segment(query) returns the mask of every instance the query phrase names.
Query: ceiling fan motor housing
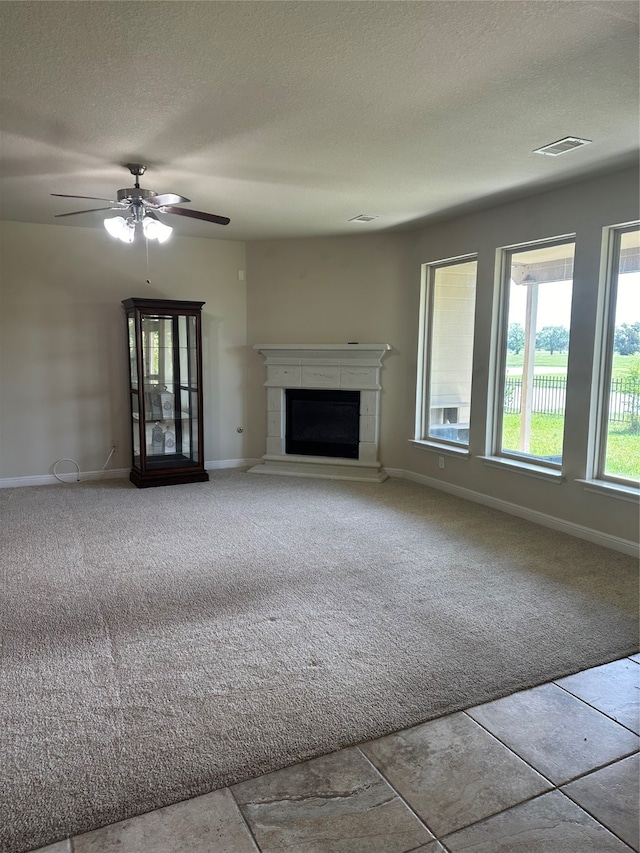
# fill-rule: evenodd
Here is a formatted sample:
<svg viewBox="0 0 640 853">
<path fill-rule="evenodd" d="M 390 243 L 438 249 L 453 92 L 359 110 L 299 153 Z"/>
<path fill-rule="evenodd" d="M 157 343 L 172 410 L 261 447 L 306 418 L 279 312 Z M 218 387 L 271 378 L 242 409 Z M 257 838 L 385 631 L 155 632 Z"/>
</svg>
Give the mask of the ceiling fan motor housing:
<svg viewBox="0 0 640 853">
<path fill-rule="evenodd" d="M 131 188 L 124 188 L 117 191 L 117 197 L 118 201 L 125 201 L 131 199 L 145 199 L 155 197 L 157 193 L 150 190 L 138 187 Z"/>
</svg>

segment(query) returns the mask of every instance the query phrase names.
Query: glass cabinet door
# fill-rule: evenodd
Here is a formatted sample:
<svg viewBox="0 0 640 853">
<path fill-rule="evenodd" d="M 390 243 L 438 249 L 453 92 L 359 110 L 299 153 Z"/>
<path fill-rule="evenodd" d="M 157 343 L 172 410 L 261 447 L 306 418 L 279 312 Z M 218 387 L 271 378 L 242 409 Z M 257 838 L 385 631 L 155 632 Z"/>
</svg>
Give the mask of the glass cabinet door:
<svg viewBox="0 0 640 853">
<path fill-rule="evenodd" d="M 193 473 L 204 473 L 201 451 L 202 424 L 201 419 L 202 400 L 200 382 L 201 366 L 200 309 L 188 311 L 182 306 L 194 304 L 171 301 L 160 301 L 154 305 L 151 300 L 134 299 L 123 302 L 129 308 L 128 321 L 133 460 L 132 481 L 148 475 L 158 475 L 154 481 L 142 485 L 160 484 L 161 475 L 166 472 L 170 482 L 189 482 L 194 480 Z M 195 480 L 208 479 L 206 473 Z"/>
<path fill-rule="evenodd" d="M 140 411 L 138 395 L 139 388 L 138 369 L 138 362 L 135 327 L 135 321 L 132 315 L 127 317 L 128 330 L 129 359 L 130 371 L 130 401 L 132 421 L 132 448 L 133 464 L 139 468 L 141 463 L 140 418 Z"/>
</svg>

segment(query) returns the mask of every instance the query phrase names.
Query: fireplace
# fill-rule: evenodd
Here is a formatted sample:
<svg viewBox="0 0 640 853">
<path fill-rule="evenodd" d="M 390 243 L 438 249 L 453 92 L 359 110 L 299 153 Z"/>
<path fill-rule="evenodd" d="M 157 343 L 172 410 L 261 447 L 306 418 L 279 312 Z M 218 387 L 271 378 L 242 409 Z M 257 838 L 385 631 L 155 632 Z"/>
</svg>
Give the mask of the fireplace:
<svg viewBox="0 0 640 853">
<path fill-rule="evenodd" d="M 258 344 L 253 347 L 265 356 L 267 379 L 267 428 L 266 451 L 261 462 L 250 469 L 251 473 L 330 478 L 374 482 L 382 482 L 388 478 L 378 458 L 381 390 L 380 375 L 382 358 L 392 348 L 387 344 L 354 344 Z M 324 424 L 321 434 L 310 422 L 320 413 Z"/>
<path fill-rule="evenodd" d="M 285 393 L 286 409 L 285 454 L 290 454 L 357 459 L 359 450 L 360 391 L 308 389 L 287 389 Z"/>
</svg>

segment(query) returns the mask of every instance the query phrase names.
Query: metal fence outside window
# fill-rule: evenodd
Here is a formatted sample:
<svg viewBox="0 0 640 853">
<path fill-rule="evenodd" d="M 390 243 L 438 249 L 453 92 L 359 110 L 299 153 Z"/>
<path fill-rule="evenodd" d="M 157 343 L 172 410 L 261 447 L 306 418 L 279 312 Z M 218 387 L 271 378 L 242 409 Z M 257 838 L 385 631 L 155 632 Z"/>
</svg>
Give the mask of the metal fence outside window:
<svg viewBox="0 0 640 853">
<path fill-rule="evenodd" d="M 533 377 L 532 398 L 532 412 L 538 414 L 547 414 L 558 415 L 564 413 L 566 397 L 566 377 L 538 375 Z M 613 379 L 611 383 L 609 405 L 609 422 L 625 422 L 631 420 L 633 414 L 640 411 L 640 382 L 634 382 L 629 379 Z M 505 381 L 504 412 L 508 414 L 519 414 L 521 410 L 522 386 L 522 376 L 508 376 Z"/>
</svg>

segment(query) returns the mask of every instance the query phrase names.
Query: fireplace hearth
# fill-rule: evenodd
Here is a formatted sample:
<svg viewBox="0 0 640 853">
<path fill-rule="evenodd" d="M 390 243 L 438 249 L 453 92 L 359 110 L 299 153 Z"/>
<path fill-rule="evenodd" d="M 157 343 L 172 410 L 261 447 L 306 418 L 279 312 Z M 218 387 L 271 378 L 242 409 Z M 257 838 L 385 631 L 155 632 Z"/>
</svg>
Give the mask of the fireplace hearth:
<svg viewBox="0 0 640 853">
<path fill-rule="evenodd" d="M 378 458 L 380 401 L 381 393 L 380 375 L 382 358 L 391 348 L 389 344 L 358 344 L 258 344 L 253 347 L 265 356 L 267 375 L 267 448 L 262 462 L 250 468 L 251 473 L 330 478 L 374 482 L 382 482 L 388 478 Z"/>
</svg>

